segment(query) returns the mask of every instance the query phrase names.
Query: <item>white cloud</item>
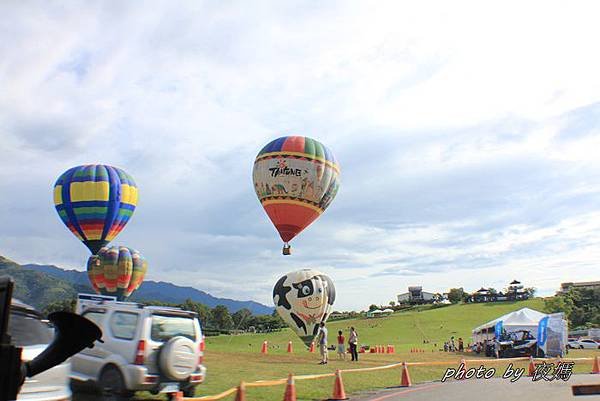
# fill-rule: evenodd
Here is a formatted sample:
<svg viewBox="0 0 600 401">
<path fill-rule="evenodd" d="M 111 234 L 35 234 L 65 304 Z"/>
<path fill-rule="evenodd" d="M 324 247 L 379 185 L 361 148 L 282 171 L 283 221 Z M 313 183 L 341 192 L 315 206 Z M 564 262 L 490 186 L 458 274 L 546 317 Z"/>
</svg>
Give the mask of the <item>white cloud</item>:
<svg viewBox="0 0 600 401">
<path fill-rule="evenodd" d="M 0 194 L 11 194 L 0 198 L 0 252 L 23 262 L 49 262 L 82 269 L 87 251 L 63 228 L 52 210 L 50 187 L 61 172 L 73 165 L 96 161 L 121 166 L 134 176 L 140 188 L 140 205 L 128 227 L 115 242 L 139 248 L 151 262 L 150 278 L 194 285 L 220 296 L 270 301 L 269 283 L 287 271 L 306 266 L 321 267 L 338 281 L 339 308 L 360 308 L 375 301 L 387 302 L 410 284 L 424 284 L 439 292 L 456 285 L 474 289 L 482 285 L 501 287 L 508 275 L 549 292 L 562 281 L 593 278 L 597 239 L 600 163 L 597 158 L 600 75 L 600 56 L 594 51 L 600 30 L 596 20 L 600 6 L 595 2 L 451 2 L 400 3 L 396 2 L 282 3 L 187 3 L 179 8 L 158 0 L 141 6 L 119 2 L 36 6 L 15 2 L 1 3 L 0 42 Z M 251 191 L 250 172 L 255 153 L 271 138 L 291 133 L 313 136 L 331 146 L 342 164 L 342 188 L 331 208 L 295 241 L 293 257 L 281 258 L 278 238 Z"/>
</svg>

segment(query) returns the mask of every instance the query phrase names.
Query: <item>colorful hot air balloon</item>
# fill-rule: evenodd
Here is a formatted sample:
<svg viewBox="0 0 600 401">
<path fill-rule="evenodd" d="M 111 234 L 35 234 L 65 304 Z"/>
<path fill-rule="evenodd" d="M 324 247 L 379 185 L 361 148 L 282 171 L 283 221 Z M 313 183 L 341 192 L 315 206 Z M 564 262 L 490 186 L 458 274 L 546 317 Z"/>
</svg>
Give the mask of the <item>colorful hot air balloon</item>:
<svg viewBox="0 0 600 401">
<path fill-rule="evenodd" d="M 83 165 L 69 169 L 59 177 L 54 187 L 54 201 L 56 209 L 63 222 L 75 236 L 81 240 L 90 250 L 95 255 L 101 247 L 108 244 L 122 230 L 129 220 L 135 209 L 138 197 L 137 187 L 132 177 L 121 169 L 106 165 Z"/>
<path fill-rule="evenodd" d="M 308 347 L 317 334 L 320 322 L 325 322 L 331 312 L 335 297 L 335 288 L 330 278 L 323 273 L 312 269 L 303 269 L 286 274 L 278 280 L 273 291 L 273 300 L 277 311 L 283 319 L 296 333 Z"/>
<path fill-rule="evenodd" d="M 142 284 L 147 268 L 147 262 L 138 251 L 125 247 L 114 247 L 102 247 L 97 254 L 90 257 L 87 264 L 88 277 L 93 288 L 99 294 L 116 296 L 118 301 L 123 301 Z"/>
<path fill-rule="evenodd" d="M 257 195 L 267 214 L 276 228 L 284 242 L 284 254 L 290 254 L 290 249 L 288 242 L 296 236 L 324 212 L 336 195 L 339 187 L 340 179 L 340 168 L 332 152 L 321 143 L 311 138 L 300 136 L 289 136 L 276 139 L 265 146 L 259 153 L 254 161 L 253 177 L 254 187 Z"/>
</svg>

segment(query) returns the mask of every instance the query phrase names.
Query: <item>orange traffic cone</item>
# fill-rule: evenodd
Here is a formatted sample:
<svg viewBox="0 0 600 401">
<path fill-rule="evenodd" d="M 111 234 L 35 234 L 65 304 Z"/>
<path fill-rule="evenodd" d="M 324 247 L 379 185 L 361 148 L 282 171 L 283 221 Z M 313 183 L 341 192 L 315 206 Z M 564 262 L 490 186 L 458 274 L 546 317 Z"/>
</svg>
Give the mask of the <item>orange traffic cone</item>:
<svg viewBox="0 0 600 401">
<path fill-rule="evenodd" d="M 173 397 L 170 399 L 173 401 L 182 401 L 183 397 L 183 392 L 179 391 L 174 393 L 173 392 Z"/>
<path fill-rule="evenodd" d="M 292 374 L 291 373 L 288 375 L 288 379 L 284 395 L 284 400 L 282 401 L 296 401 L 296 392 L 294 379 Z"/>
<path fill-rule="evenodd" d="M 268 353 L 268 342 L 265 340 L 262 345 L 261 349 L 261 353 L 266 354 Z"/>
<path fill-rule="evenodd" d="M 592 371 L 591 373 L 594 374 L 599 374 L 600 372 L 600 359 L 597 355 L 594 359 L 594 361 Z"/>
<path fill-rule="evenodd" d="M 348 398 L 345 393 L 343 382 L 340 370 L 338 368 L 335 373 L 335 380 L 334 384 L 333 395 L 331 399 L 329 400 L 347 400 Z"/>
<path fill-rule="evenodd" d="M 289 353 L 293 353 L 293 350 L 292 341 L 290 341 L 288 342 L 287 351 Z"/>
<path fill-rule="evenodd" d="M 245 387 L 244 382 L 240 382 L 240 383 L 237 389 L 235 401 L 246 401 L 245 392 Z"/>
<path fill-rule="evenodd" d="M 536 368 L 535 365 L 534 360 L 532 356 L 530 356 L 530 360 L 528 370 L 528 375 L 529 377 L 533 377 L 535 373 Z"/>
<path fill-rule="evenodd" d="M 315 341 L 311 342 L 309 349 L 310 354 L 311 353 L 314 353 L 315 351 L 315 342 L 313 342 Z"/>
<path fill-rule="evenodd" d="M 401 386 L 405 387 L 409 387 L 412 386 L 412 385 L 406 362 L 403 362 L 402 365 L 401 384 Z"/>
</svg>

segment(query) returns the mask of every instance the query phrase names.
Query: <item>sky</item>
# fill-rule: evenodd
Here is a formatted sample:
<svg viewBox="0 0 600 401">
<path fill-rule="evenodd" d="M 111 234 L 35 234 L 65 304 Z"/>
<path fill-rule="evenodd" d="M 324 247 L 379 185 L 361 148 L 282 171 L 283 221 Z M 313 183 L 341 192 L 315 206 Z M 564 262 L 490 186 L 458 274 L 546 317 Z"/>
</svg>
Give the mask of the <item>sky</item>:
<svg viewBox="0 0 600 401">
<path fill-rule="evenodd" d="M 98 162 L 120 167 L 134 177 L 139 189 L 139 202 L 131 221 L 112 244 L 137 248 L 150 263 L 147 278 L 196 287 L 216 296 L 271 304 L 272 285 L 286 272 L 308 267 L 326 272 L 337 285 L 336 310 L 359 310 L 392 301 L 410 285 L 422 285 L 425 291 L 444 292 L 456 286 L 472 292 L 483 286 L 502 290 L 513 278 L 537 289 L 539 295 L 553 295 L 562 282 L 597 280 L 600 255 L 600 59 L 598 49 L 600 2 L 526 2 L 268 1 L 28 2 L 7 0 L 0 3 L 0 183 L 0 253 L 20 263 L 44 263 L 84 271 L 89 251 L 64 227 L 53 207 L 52 184 L 68 167 Z M 341 166 L 341 188 L 328 210 L 293 241 L 293 256 L 281 256 L 281 241 L 253 192 L 252 168 L 257 152 L 271 140 L 284 135 L 305 135 L 321 141 L 333 151 Z"/>
</svg>

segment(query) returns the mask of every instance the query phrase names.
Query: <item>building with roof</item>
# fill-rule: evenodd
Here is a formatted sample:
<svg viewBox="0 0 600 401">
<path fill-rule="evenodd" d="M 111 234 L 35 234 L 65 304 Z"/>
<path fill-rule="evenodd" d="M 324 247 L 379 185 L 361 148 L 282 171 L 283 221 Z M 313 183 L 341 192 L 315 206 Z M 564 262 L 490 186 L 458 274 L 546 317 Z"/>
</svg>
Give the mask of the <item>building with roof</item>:
<svg viewBox="0 0 600 401">
<path fill-rule="evenodd" d="M 569 282 L 561 283 L 561 288 L 558 292 L 559 294 L 568 292 L 570 288 L 592 289 L 600 289 L 600 281 L 589 281 L 587 282 Z"/>
<path fill-rule="evenodd" d="M 432 303 L 436 300 L 436 293 L 427 292 L 422 290 L 422 286 L 408 286 L 408 292 L 397 295 L 397 299 L 399 304 L 405 304 L 407 303 L 411 304 Z"/>
</svg>

